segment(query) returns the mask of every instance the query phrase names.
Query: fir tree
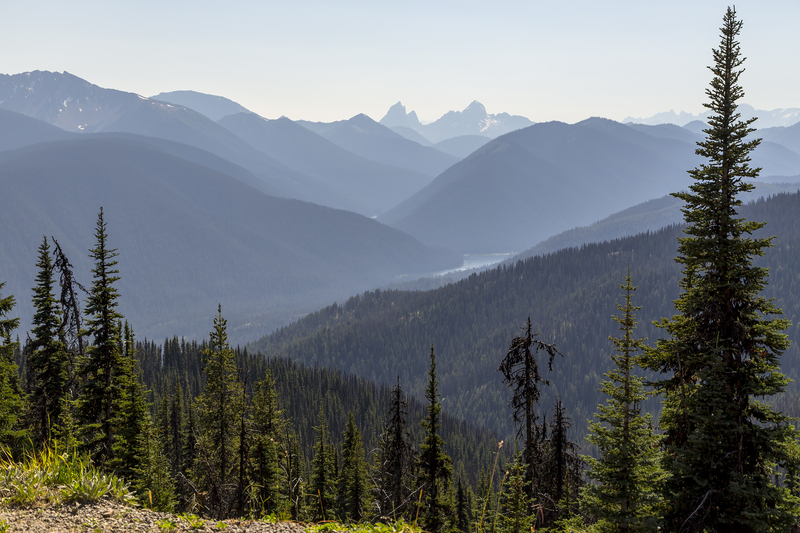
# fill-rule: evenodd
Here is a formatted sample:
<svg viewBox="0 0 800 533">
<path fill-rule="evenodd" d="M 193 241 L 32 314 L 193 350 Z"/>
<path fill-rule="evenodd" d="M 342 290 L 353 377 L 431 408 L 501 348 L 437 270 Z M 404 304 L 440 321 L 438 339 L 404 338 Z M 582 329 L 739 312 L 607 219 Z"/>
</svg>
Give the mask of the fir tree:
<svg viewBox="0 0 800 533">
<path fill-rule="evenodd" d="M 27 433 L 22 427 L 20 416 L 24 411 L 25 403 L 22 393 L 15 356 L 15 351 L 20 343 L 11 341 L 11 334 L 19 325 L 19 318 L 6 318 L 15 305 L 15 298 L 11 295 L 3 298 L 0 291 L 0 444 L 15 455 L 21 451 L 21 447 Z M 1 291 L 6 282 L 2 282 L 0 286 Z"/>
<path fill-rule="evenodd" d="M 408 515 L 408 507 L 405 505 L 411 494 L 411 483 L 412 467 L 414 460 L 414 453 L 409 435 L 406 429 L 406 420 L 408 413 L 408 404 L 404 397 L 398 378 L 397 385 L 392 391 L 392 396 L 389 412 L 389 418 L 380 439 L 379 450 L 377 456 L 377 475 L 378 479 L 377 500 L 381 513 L 385 516 L 389 516 L 396 520 L 404 515 Z"/>
<path fill-rule="evenodd" d="M 360 431 L 355 425 L 353 414 L 350 411 L 343 439 L 342 450 L 342 466 L 339 475 L 339 508 L 343 518 L 356 522 L 365 518 L 367 511 L 367 501 L 369 492 L 363 443 Z"/>
<path fill-rule="evenodd" d="M 461 475 L 458 479 L 455 498 L 455 521 L 454 528 L 463 533 L 469 533 L 470 529 L 471 519 L 473 511 L 471 498 L 468 492 L 468 488 L 464 486 Z"/>
<path fill-rule="evenodd" d="M 550 436 L 543 462 L 544 470 L 541 482 L 542 486 L 538 495 L 540 504 L 542 508 L 542 516 L 541 523 L 546 524 L 552 524 L 559 520 L 569 517 L 574 511 L 578 491 L 582 483 L 583 462 L 578 453 L 579 448 L 577 444 L 569 439 L 568 432 L 572 424 L 559 397 L 554 404 L 552 421 L 550 425 Z"/>
<path fill-rule="evenodd" d="M 697 153 L 707 162 L 689 172 L 694 180 L 689 191 L 674 195 L 685 201 L 686 236 L 680 239 L 678 262 L 683 265 L 682 292 L 675 304 L 678 314 L 660 324 L 671 337 L 660 341 L 646 360 L 648 368 L 667 374 L 657 385 L 667 395 L 660 427 L 665 428 L 669 470 L 667 528 L 685 531 L 786 531 L 796 518 L 798 501 L 774 480 L 780 475 L 775 466 L 786 463 L 787 443 L 796 438 L 787 418 L 756 397 L 768 398 L 783 391 L 788 381 L 779 370 L 779 359 L 790 343 L 782 332 L 789 322 L 773 317 L 781 312 L 772 302 L 759 295 L 767 283 L 767 270 L 753 265 L 753 258 L 762 255 L 772 240 L 751 235 L 765 224 L 736 218 L 741 201 L 736 195 L 754 189 L 747 180 L 757 177 L 759 169 L 750 167 L 750 154 L 760 141 L 747 139 L 752 121 L 742 121 L 736 102 L 745 95 L 739 83 L 743 60 L 737 38 L 743 25 L 730 7 L 724 17 L 720 46 L 713 51 L 712 82 L 706 93 L 711 101 L 704 105 L 712 111 L 705 141 L 698 143 Z"/>
<path fill-rule="evenodd" d="M 135 479 L 134 469 L 139 465 L 146 452 L 140 448 L 141 442 L 140 436 L 145 429 L 146 424 L 150 424 L 149 406 L 145 398 L 145 391 L 139 380 L 139 375 L 136 369 L 137 365 L 134 334 L 128 323 L 125 321 L 123 341 L 120 347 L 123 359 L 119 374 L 117 378 L 120 384 L 121 392 L 114 409 L 115 417 L 113 424 L 115 431 L 115 436 L 113 444 L 113 455 L 108 464 L 118 474 L 131 481 Z"/>
<path fill-rule="evenodd" d="M 319 425 L 317 429 L 317 437 L 312 464 L 311 481 L 310 487 L 311 491 L 310 499 L 311 515 L 327 521 L 327 516 L 333 516 L 334 506 L 336 499 L 336 492 L 338 481 L 335 477 L 337 453 L 325 424 L 322 410 L 319 412 Z"/>
<path fill-rule="evenodd" d="M 581 496 L 581 508 L 598 520 L 597 526 L 598 532 L 649 532 L 657 529 L 664 510 L 658 490 L 667 476 L 660 466 L 659 437 L 653 432 L 651 415 L 642 413 L 640 404 L 652 395 L 644 390 L 644 379 L 633 374 L 638 358 L 637 352 L 644 350 L 643 340 L 633 337 L 636 326 L 635 312 L 642 307 L 632 305 L 632 293 L 637 289 L 631 284 L 630 270 L 621 288 L 625 293 L 625 305 L 616 304 L 622 316 L 614 317 L 622 333 L 622 337 L 610 338 L 617 353 L 610 356 L 614 367 L 606 373 L 600 389 L 608 399 L 606 404 L 599 406 L 587 440 L 597 447 L 600 458 L 584 457 L 589 467 L 588 476 L 598 484 L 585 486 Z"/>
<path fill-rule="evenodd" d="M 28 388 L 30 396 L 30 412 L 33 442 L 36 447 L 46 446 L 58 432 L 62 424 L 61 410 L 68 393 L 68 387 L 70 380 L 70 357 L 59 335 L 62 328 L 60 307 L 53 294 L 54 278 L 54 268 L 47 239 L 43 237 L 43 241 L 39 248 L 37 284 L 34 288 L 33 304 L 36 311 L 33 318 L 32 337 L 27 346 L 28 359 L 27 360 Z"/>
<path fill-rule="evenodd" d="M 234 493 L 230 484 L 234 480 L 236 465 L 235 460 L 238 448 L 238 436 L 234 426 L 239 420 L 240 398 L 242 394 L 241 385 L 237 378 L 237 370 L 234 353 L 227 340 L 227 321 L 222 317 L 220 305 L 214 321 L 214 329 L 210 334 L 209 348 L 203 352 L 203 371 L 205 375 L 205 388 L 196 401 L 198 417 L 198 434 L 194 473 L 199 485 L 209 492 L 206 498 L 206 508 L 213 517 L 226 517 L 234 503 Z"/>
<path fill-rule="evenodd" d="M 174 479 L 170 474 L 170 465 L 162 450 L 161 438 L 155 426 L 150 419 L 149 413 L 145 413 L 141 431 L 137 436 L 136 448 L 139 452 L 137 465 L 133 469 L 134 478 L 133 485 L 139 495 L 139 499 L 144 506 L 157 511 L 168 512 L 174 512 L 176 500 Z"/>
<path fill-rule="evenodd" d="M 282 418 L 282 412 L 278 409 L 277 398 L 271 374 L 267 372 L 266 376 L 256 383 L 255 392 L 253 400 L 253 422 L 254 442 L 251 451 L 252 457 L 251 461 L 252 467 L 251 477 L 255 490 L 254 497 L 256 501 L 253 505 L 264 515 L 276 512 L 279 508 L 278 443 L 283 428 L 285 424 Z"/>
<path fill-rule="evenodd" d="M 528 498 L 526 474 L 526 466 L 521 451 L 517 450 L 510 464 L 507 469 L 501 495 L 502 521 L 501 530 L 505 533 L 521 533 L 531 531 L 536 523 L 536 515 L 530 512 L 532 505 Z"/>
<path fill-rule="evenodd" d="M 86 303 L 86 318 L 87 333 L 93 337 L 93 343 L 89 348 L 82 370 L 85 381 L 78 403 L 78 416 L 84 436 L 84 446 L 97 462 L 104 463 L 113 455 L 115 406 L 119 403 L 122 393 L 122 385 L 119 378 L 124 374 L 126 364 L 120 350 L 121 336 L 119 325 L 122 316 L 117 310 L 119 293 L 113 284 L 120 279 L 114 258 L 118 256 L 116 249 L 109 249 L 107 241 L 107 230 L 102 207 L 99 213 L 95 231 L 96 245 L 90 251 L 90 257 L 94 258 L 93 281 Z"/>
<path fill-rule="evenodd" d="M 428 402 L 428 411 L 426 417 L 420 422 L 425 433 L 423 442 L 420 447 L 418 458 L 418 467 L 417 488 L 422 491 L 420 517 L 423 528 L 432 533 L 438 533 L 444 529 L 448 512 L 445 502 L 447 484 L 452 472 L 451 459 L 443 450 L 444 442 L 440 434 L 441 418 L 441 406 L 436 375 L 436 365 L 434 349 L 432 345 L 430 355 L 430 366 L 425 398 Z"/>
</svg>

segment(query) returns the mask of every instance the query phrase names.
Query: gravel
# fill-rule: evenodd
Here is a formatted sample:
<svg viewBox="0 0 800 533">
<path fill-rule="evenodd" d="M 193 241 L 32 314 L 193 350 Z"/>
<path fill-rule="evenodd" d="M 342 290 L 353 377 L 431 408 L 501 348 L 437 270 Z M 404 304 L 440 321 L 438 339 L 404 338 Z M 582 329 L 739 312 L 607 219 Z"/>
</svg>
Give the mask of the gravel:
<svg viewBox="0 0 800 533">
<path fill-rule="evenodd" d="M 258 521 L 233 519 L 224 521 L 204 520 L 204 524 L 195 523 L 195 529 L 187 520 L 171 514 L 161 513 L 129 506 L 111 500 L 105 499 L 96 503 L 83 505 L 78 503 L 47 505 L 35 507 L 0 507 L 0 520 L 5 521 L 8 532 L 54 533 L 71 532 L 165 532 L 169 531 L 184 532 L 212 532 L 239 533 L 243 532 L 290 533 L 305 533 L 307 528 L 302 524 L 290 522 L 268 523 Z M 176 525 L 171 529 L 170 524 Z"/>
</svg>

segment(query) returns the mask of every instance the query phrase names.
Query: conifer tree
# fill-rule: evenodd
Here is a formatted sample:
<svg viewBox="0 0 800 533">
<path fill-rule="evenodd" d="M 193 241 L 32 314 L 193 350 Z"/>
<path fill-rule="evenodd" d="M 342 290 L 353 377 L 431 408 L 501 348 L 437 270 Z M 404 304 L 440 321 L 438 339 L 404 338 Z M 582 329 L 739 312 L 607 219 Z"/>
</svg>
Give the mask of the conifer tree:
<svg viewBox="0 0 800 533">
<path fill-rule="evenodd" d="M 352 412 L 350 412 L 343 438 L 342 451 L 342 464 L 339 476 L 339 508 L 343 518 L 356 522 L 365 518 L 367 511 L 367 504 L 369 492 L 363 443 L 361 434 L 355 424 Z"/>
<path fill-rule="evenodd" d="M 425 398 L 428 402 L 427 417 L 420 422 L 426 435 L 419 449 L 417 487 L 422 491 L 421 500 L 421 508 L 419 514 L 423 528 L 432 533 L 438 533 L 444 529 L 448 512 L 445 502 L 447 487 L 452 471 L 451 459 L 443 450 L 444 442 L 440 434 L 441 418 L 441 406 L 436 375 L 436 365 L 434 349 L 432 345 L 430 356 L 430 366 Z"/>
<path fill-rule="evenodd" d="M 0 445 L 4 446 L 14 454 L 19 453 L 27 432 L 22 426 L 20 415 L 24 412 L 25 402 L 22 392 L 18 372 L 18 367 L 15 360 L 15 351 L 20 343 L 11 341 L 11 334 L 19 325 L 19 318 L 6 318 L 16 304 L 13 294 L 3 298 L 0 291 Z M 1 292 L 5 282 L 1 282 L 0 287 Z"/>
<path fill-rule="evenodd" d="M 85 308 L 87 333 L 93 337 L 93 343 L 88 349 L 82 370 L 85 381 L 78 403 L 78 416 L 84 436 L 83 444 L 97 462 L 104 463 L 111 458 L 113 451 L 115 407 L 119 402 L 122 395 L 122 384 L 119 378 L 125 371 L 125 361 L 120 350 L 121 338 L 119 323 L 122 316 L 117 310 L 119 294 L 113 283 L 119 280 L 116 257 L 117 251 L 108 247 L 107 228 L 102 207 L 99 212 L 95 232 L 96 245 L 89 252 L 95 263 L 92 270 L 93 280 Z"/>
<path fill-rule="evenodd" d="M 539 417 L 536 411 L 541 394 L 540 385 L 549 385 L 549 381 L 543 378 L 536 357 L 540 350 L 546 353 L 548 358 L 548 369 L 552 372 L 552 364 L 556 355 L 562 355 L 553 344 L 546 343 L 536 338 L 539 333 L 533 333 L 530 316 L 523 328 L 523 334 L 514 338 L 499 368 L 504 377 L 504 382 L 514 391 L 510 404 L 513 410 L 513 418 L 518 430 L 518 436 L 524 436 L 523 456 L 526 464 L 526 489 L 528 493 L 528 499 L 531 504 L 535 501 L 535 492 L 540 484 L 540 469 L 542 453 L 541 446 L 544 431 L 538 422 Z"/>
<path fill-rule="evenodd" d="M 335 512 L 336 493 L 338 482 L 335 476 L 337 453 L 324 421 L 324 414 L 320 408 L 316 442 L 314 450 L 314 457 L 312 463 L 310 505 L 312 516 L 325 520 Z"/>
<path fill-rule="evenodd" d="M 552 524 L 571 515 L 575 509 L 578 491 L 582 483 L 583 462 L 578 453 L 579 448 L 577 444 L 569 439 L 568 432 L 572 424 L 570 419 L 567 415 L 560 398 L 557 398 L 554 404 L 552 420 L 550 426 L 550 436 L 543 462 L 544 470 L 541 482 L 542 486 L 539 491 L 539 502 L 542 507 L 542 516 L 541 523 L 546 524 Z"/>
<path fill-rule="evenodd" d="M 616 354 L 610 355 L 613 366 L 605 375 L 600 390 L 607 398 L 606 404 L 599 406 L 587 440 L 598 448 L 599 458 L 583 457 L 589 467 L 588 476 L 598 484 L 586 486 L 581 495 L 581 508 L 598 521 L 596 527 L 599 532 L 651 532 L 657 529 L 664 511 L 662 501 L 658 491 L 666 476 L 660 465 L 659 436 L 654 433 L 651 414 L 642 414 L 641 403 L 652 395 L 644 390 L 644 379 L 634 374 L 639 354 L 644 350 L 643 340 L 633 336 L 637 324 L 634 312 L 642 308 L 632 304 L 632 295 L 636 288 L 631 284 L 630 269 L 623 285 L 619 285 L 624 292 L 624 305 L 616 304 L 621 316 L 614 316 L 622 335 L 611 338 Z"/>
<path fill-rule="evenodd" d="M 502 521 L 501 530 L 505 533 L 521 533 L 531 531 L 536 523 L 536 515 L 530 512 L 532 506 L 528 498 L 526 475 L 526 465 L 521 451 L 517 450 L 506 472 L 502 493 L 501 503 L 502 511 Z"/>
<path fill-rule="evenodd" d="M 411 494 L 411 486 L 412 466 L 415 458 L 411 442 L 411 438 L 406 429 L 406 420 L 408 413 L 408 404 L 404 397 L 398 378 L 397 385 L 392 391 L 392 398 L 389 410 L 389 418 L 380 439 L 379 450 L 377 456 L 377 476 L 378 480 L 377 499 L 380 510 L 383 516 L 389 516 L 396 520 L 402 516 L 407 515 L 410 507 L 406 504 Z"/>
<path fill-rule="evenodd" d="M 254 439 L 251 463 L 253 469 L 250 476 L 255 488 L 255 501 L 253 505 L 264 515 L 276 512 L 279 508 L 278 443 L 285 423 L 282 418 L 282 411 L 278 409 L 277 398 L 271 373 L 268 371 L 265 377 L 256 383 L 253 401 L 253 425 Z"/>
<path fill-rule="evenodd" d="M 145 413 L 145 418 L 142 425 L 142 430 L 137 436 L 136 446 L 139 451 L 138 462 L 133 469 L 134 476 L 133 485 L 137 491 L 140 500 L 144 506 L 157 511 L 168 512 L 174 512 L 176 500 L 174 479 L 170 473 L 170 465 L 162 450 L 162 440 L 157 429 L 150 419 L 149 413 Z"/>
<path fill-rule="evenodd" d="M 120 382 L 120 395 L 114 406 L 115 417 L 113 423 L 115 434 L 113 445 L 113 455 L 107 464 L 117 473 L 132 482 L 135 478 L 134 469 L 139 465 L 146 453 L 141 447 L 141 435 L 144 431 L 147 424 L 151 425 L 149 411 L 149 406 L 145 398 L 144 388 L 141 384 L 137 370 L 137 365 L 134 333 L 126 321 L 123 330 L 123 341 L 120 347 L 123 363 L 120 368 L 120 372 L 116 379 Z"/>
<path fill-rule="evenodd" d="M 783 391 L 788 381 L 779 370 L 780 356 L 790 344 L 782 331 L 789 323 L 773 316 L 781 312 L 771 301 L 759 295 L 767 284 L 767 270 L 753 265 L 753 258 L 762 255 L 772 239 L 751 236 L 765 224 L 737 218 L 738 195 L 755 187 L 747 181 L 758 176 L 759 169 L 751 167 L 749 154 L 760 144 L 758 139 L 748 140 L 753 120 L 742 121 L 736 102 L 745 95 L 739 83 L 743 60 L 737 38 L 743 25 L 730 7 L 724 17 L 719 47 L 713 51 L 712 80 L 706 93 L 710 101 L 705 106 L 712 112 L 704 141 L 698 143 L 697 153 L 707 161 L 690 173 L 694 181 L 689 192 L 674 194 L 685 202 L 686 236 L 680 239 L 678 262 L 683 265 L 682 291 L 675 305 L 678 314 L 660 324 L 669 334 L 646 359 L 648 368 L 667 374 L 657 385 L 667 396 L 660 427 L 665 428 L 669 470 L 667 529 L 686 531 L 785 531 L 796 520 L 797 500 L 774 479 L 780 476 L 776 466 L 787 463 L 787 443 L 796 438 L 787 418 L 757 398 L 768 398 Z"/>
<path fill-rule="evenodd" d="M 205 388 L 196 401 L 198 420 L 197 450 L 193 472 L 199 485 L 207 490 L 206 509 L 214 518 L 227 516 L 234 502 L 235 491 L 231 484 L 235 475 L 238 440 L 236 425 L 240 417 L 241 382 L 237 378 L 237 370 L 234 351 L 229 346 L 227 335 L 227 321 L 222 317 L 220 305 L 217 315 L 214 319 L 214 329 L 210 334 L 209 348 L 203 351 L 203 372 L 205 376 Z"/>
<path fill-rule="evenodd" d="M 28 358 L 27 362 L 28 388 L 30 396 L 30 412 L 33 443 L 38 447 L 46 446 L 58 434 L 62 423 L 61 410 L 68 393 L 68 385 L 70 381 L 70 359 L 66 347 L 58 336 L 62 328 L 60 307 L 53 294 L 54 278 L 54 268 L 47 239 L 43 237 L 43 241 L 39 248 L 37 284 L 34 288 L 33 304 L 36 311 L 33 318 L 32 337 L 27 347 Z"/>
<path fill-rule="evenodd" d="M 455 521 L 454 526 L 455 530 L 465 533 L 469 533 L 470 529 L 470 521 L 472 514 L 471 498 L 469 497 L 468 490 L 469 489 L 464 486 L 461 475 L 458 479 L 455 498 Z"/>
</svg>

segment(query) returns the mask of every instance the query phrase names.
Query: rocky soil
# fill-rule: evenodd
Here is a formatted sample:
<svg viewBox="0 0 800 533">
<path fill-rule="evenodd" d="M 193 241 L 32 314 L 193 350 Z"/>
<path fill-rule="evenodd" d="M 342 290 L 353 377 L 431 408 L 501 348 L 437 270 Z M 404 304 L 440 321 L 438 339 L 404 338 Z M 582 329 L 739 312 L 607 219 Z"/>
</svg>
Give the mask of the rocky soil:
<svg viewBox="0 0 800 533">
<path fill-rule="evenodd" d="M 105 499 L 96 503 L 83 505 L 78 503 L 49 505 L 34 507 L 0 507 L 0 531 L 40 533 L 83 532 L 188 532 L 197 532 L 254 533 L 258 532 L 273 533 L 306 533 L 304 525 L 290 522 L 272 523 L 236 519 L 220 521 L 206 520 L 190 524 L 188 520 L 166 513 L 160 513 L 121 504 L 110 500 Z"/>
</svg>

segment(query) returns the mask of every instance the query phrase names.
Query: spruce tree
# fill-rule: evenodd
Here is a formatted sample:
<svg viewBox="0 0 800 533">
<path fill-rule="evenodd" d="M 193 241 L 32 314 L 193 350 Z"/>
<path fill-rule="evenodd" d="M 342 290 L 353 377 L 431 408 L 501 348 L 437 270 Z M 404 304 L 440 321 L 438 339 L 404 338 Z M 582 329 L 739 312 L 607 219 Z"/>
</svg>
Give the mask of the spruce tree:
<svg viewBox="0 0 800 533">
<path fill-rule="evenodd" d="M 513 458 L 506 470 L 500 501 L 502 517 L 501 530 L 505 533 L 521 533 L 531 531 L 536 523 L 536 515 L 530 512 L 532 505 L 528 498 L 526 475 L 526 465 L 521 451 L 517 449 Z"/>
<path fill-rule="evenodd" d="M 62 328 L 60 307 L 53 294 L 54 281 L 54 267 L 47 239 L 43 237 L 43 241 L 39 248 L 37 284 L 34 288 L 33 304 L 35 309 L 33 320 L 32 336 L 27 347 L 28 358 L 27 360 L 28 388 L 30 396 L 30 423 L 34 445 L 40 447 L 47 445 L 58 434 L 62 424 L 62 407 L 68 395 L 68 385 L 70 381 L 70 358 L 65 345 L 58 336 Z"/>
<path fill-rule="evenodd" d="M 420 422 L 425 434 L 424 439 L 420 447 L 418 458 L 418 468 L 417 487 L 421 492 L 421 508 L 419 513 L 423 529 L 432 533 L 438 533 L 444 529 L 448 512 L 445 500 L 448 482 L 452 472 L 451 458 L 443 451 L 444 441 L 440 435 L 441 417 L 441 402 L 439 397 L 434 348 L 431 346 L 429 371 L 425 397 L 428 402 L 427 416 Z"/>
<path fill-rule="evenodd" d="M 644 349 L 644 341 L 633 336 L 637 324 L 634 312 L 642 308 L 631 303 L 634 290 L 629 271 L 624 285 L 619 285 L 624 292 L 625 305 L 616 304 L 622 316 L 614 317 L 622 333 L 621 337 L 610 337 L 616 353 L 610 356 L 614 366 L 605 375 L 600 390 L 607 398 L 606 405 L 599 405 L 586 440 L 597 447 L 599 458 L 583 457 L 589 467 L 588 476 L 597 483 L 586 486 L 581 495 L 581 510 L 598 520 L 596 527 L 599 532 L 651 532 L 657 529 L 664 511 L 662 500 L 658 491 L 666 476 L 660 465 L 661 455 L 658 448 L 660 437 L 653 432 L 652 415 L 642 413 L 640 404 L 653 394 L 645 391 L 643 378 L 634 374 L 639 355 Z"/>
<path fill-rule="evenodd" d="M 254 441 L 251 451 L 251 458 L 252 470 L 250 477 L 254 486 L 254 496 L 256 500 L 252 505 L 259 510 L 259 514 L 266 515 L 278 511 L 280 507 L 279 498 L 279 488 L 280 484 L 278 466 L 279 437 L 285 425 L 282 416 L 282 411 L 278 409 L 277 398 L 271 374 L 268 370 L 265 377 L 256 383 L 253 401 L 253 423 Z"/>
<path fill-rule="evenodd" d="M 320 408 L 319 418 L 319 424 L 317 428 L 317 435 L 312 466 L 310 492 L 310 500 L 311 516 L 326 520 L 334 515 L 336 498 L 336 492 L 338 481 L 335 476 L 337 453 L 324 421 L 324 414 Z"/>
<path fill-rule="evenodd" d="M 582 484 L 583 461 L 578 453 L 579 449 L 578 444 L 568 438 L 569 429 L 572 425 L 570 417 L 566 413 L 560 398 L 557 398 L 554 404 L 552 420 L 550 424 L 550 437 L 547 442 L 543 463 L 543 473 L 538 496 L 542 511 L 541 523 L 545 525 L 553 524 L 572 515 L 575 510 L 578 490 Z"/>
<path fill-rule="evenodd" d="M 361 434 L 355 424 L 352 412 L 350 411 L 346 428 L 343 436 L 342 453 L 342 464 L 339 476 L 339 509 L 343 518 L 350 521 L 356 522 L 365 518 L 367 513 L 367 505 L 369 492 L 363 443 Z"/>
<path fill-rule="evenodd" d="M 411 442 L 411 438 L 406 429 L 406 420 L 408 413 L 408 403 L 404 398 L 398 377 L 397 385 L 391 392 L 392 396 L 387 423 L 380 439 L 376 468 L 378 481 L 377 494 L 377 501 L 382 515 L 396 520 L 404 515 L 408 516 L 410 506 L 406 505 L 411 495 L 411 478 L 414 459 L 414 452 Z"/>
<path fill-rule="evenodd" d="M 455 503 L 455 518 L 454 529 L 463 533 L 469 533 L 470 529 L 471 521 L 473 511 L 471 505 L 472 501 L 468 492 L 468 488 L 464 486 L 461 475 L 459 476 L 456 488 Z"/>
<path fill-rule="evenodd" d="M 198 485 L 209 492 L 206 498 L 206 510 L 214 517 L 223 517 L 228 515 L 234 502 L 235 495 L 229 484 L 234 480 L 238 447 L 238 439 L 236 425 L 240 417 L 241 382 L 237 378 L 237 370 L 234 353 L 227 340 L 227 321 L 222 317 L 220 305 L 217 315 L 214 319 L 214 329 L 210 334 L 209 348 L 203 351 L 203 372 L 205 376 L 205 386 L 200 396 L 196 399 L 198 434 L 194 473 Z"/>
<path fill-rule="evenodd" d="M 748 140 L 753 120 L 742 121 L 736 102 L 745 95 L 739 83 L 743 60 L 737 38 L 743 25 L 730 7 L 724 17 L 719 47 L 713 51 L 712 80 L 706 93 L 710 101 L 705 106 L 712 112 L 704 141 L 698 143 L 697 153 L 707 161 L 690 173 L 694 181 L 688 192 L 674 194 L 685 202 L 686 236 L 680 239 L 678 262 L 683 265 L 682 291 L 675 305 L 678 314 L 660 322 L 671 338 L 658 341 L 655 351 L 646 358 L 648 368 L 667 374 L 657 385 L 666 396 L 661 425 L 665 430 L 670 479 L 666 496 L 670 507 L 667 516 L 667 529 L 686 531 L 785 531 L 797 519 L 797 500 L 774 479 L 781 477 L 777 466 L 786 463 L 787 443 L 796 438 L 788 419 L 761 400 L 783 392 L 788 381 L 779 370 L 780 357 L 790 343 L 782 332 L 789 322 L 775 317 L 781 310 L 760 294 L 767 284 L 767 269 L 753 265 L 753 258 L 764 254 L 772 239 L 752 236 L 764 224 L 738 218 L 739 194 L 755 188 L 748 180 L 758 176 L 759 169 L 751 167 L 749 154 L 760 144 L 758 139 Z"/>
<path fill-rule="evenodd" d="M 15 351 L 20 343 L 11 341 L 11 334 L 19 325 L 19 318 L 6 318 L 16 304 L 13 294 L 3 298 L 0 292 L 0 444 L 8 451 L 15 455 L 19 453 L 26 436 L 27 432 L 23 427 L 21 416 L 25 408 L 25 401 L 22 393 L 15 356 Z M 0 285 L 1 292 L 5 284 L 3 281 Z"/>
<path fill-rule="evenodd" d="M 123 330 L 123 341 L 120 349 L 123 359 L 123 364 L 117 377 L 121 388 L 121 393 L 114 406 L 115 417 L 113 423 L 115 434 L 113 445 L 113 455 L 107 464 L 118 474 L 133 482 L 137 476 L 133 473 L 147 453 L 141 447 L 141 436 L 147 425 L 152 425 L 149 413 L 150 409 L 145 397 L 145 391 L 140 382 L 137 364 L 134 333 L 126 321 Z"/>
<path fill-rule="evenodd" d="M 119 294 L 113 284 L 120 279 L 116 269 L 118 252 L 108 246 L 107 228 L 102 207 L 97 218 L 95 233 L 96 245 L 89 252 L 95 263 L 92 270 L 93 280 L 85 307 L 87 333 L 94 338 L 88 350 L 81 372 L 85 380 L 77 406 L 79 423 L 84 434 L 83 445 L 101 465 L 112 457 L 113 451 L 115 408 L 123 393 L 120 378 L 125 373 L 126 363 L 120 350 L 121 342 L 120 321 L 122 316 L 117 310 Z"/>
</svg>

